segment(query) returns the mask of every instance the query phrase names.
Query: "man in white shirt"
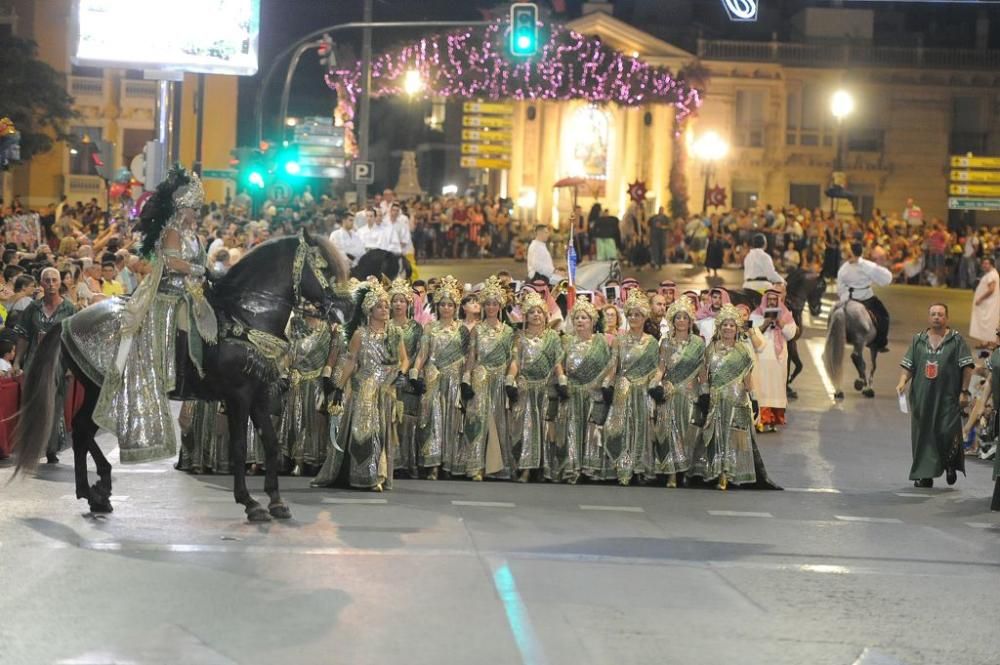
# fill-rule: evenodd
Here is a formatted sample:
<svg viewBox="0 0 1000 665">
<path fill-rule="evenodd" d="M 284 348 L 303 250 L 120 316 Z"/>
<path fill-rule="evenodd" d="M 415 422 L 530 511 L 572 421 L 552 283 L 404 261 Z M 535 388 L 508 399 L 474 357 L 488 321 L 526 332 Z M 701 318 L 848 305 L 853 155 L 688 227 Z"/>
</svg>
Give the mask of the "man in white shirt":
<svg viewBox="0 0 1000 665">
<path fill-rule="evenodd" d="M 887 338 L 890 319 L 889 314 L 884 305 L 874 294 L 871 285 L 886 286 L 891 284 L 893 277 L 889 270 L 869 260 L 862 258 L 863 244 L 858 241 L 850 244 L 850 257 L 840 268 L 837 275 L 837 289 L 840 302 L 844 303 L 851 299 L 861 302 L 876 318 L 876 336 L 871 346 L 881 353 L 887 351 Z"/>
<path fill-rule="evenodd" d="M 365 252 L 365 242 L 359 233 L 354 228 L 355 219 L 348 215 L 343 221 L 341 228 L 334 230 L 330 235 L 330 241 L 349 259 L 352 267 L 356 266 L 359 259 Z"/>
<path fill-rule="evenodd" d="M 527 275 L 529 280 L 543 279 L 550 284 L 556 284 L 562 277 L 556 270 L 550 253 L 547 246 L 551 231 L 550 227 L 546 225 L 536 225 L 535 230 L 535 239 L 530 243 L 527 253 L 526 261 L 527 265 Z"/>
<path fill-rule="evenodd" d="M 772 257 L 766 251 L 766 239 L 764 235 L 757 233 L 751 239 L 751 248 L 744 259 L 743 263 L 744 269 L 744 279 L 743 288 L 763 292 L 775 284 L 784 284 L 785 280 L 775 269 Z"/>
<path fill-rule="evenodd" d="M 401 252 L 413 266 L 415 264 L 415 251 L 412 239 L 410 221 L 407 215 L 402 213 L 400 203 L 393 201 L 390 206 L 386 221 L 391 224 L 398 239 L 401 248 Z"/>
</svg>

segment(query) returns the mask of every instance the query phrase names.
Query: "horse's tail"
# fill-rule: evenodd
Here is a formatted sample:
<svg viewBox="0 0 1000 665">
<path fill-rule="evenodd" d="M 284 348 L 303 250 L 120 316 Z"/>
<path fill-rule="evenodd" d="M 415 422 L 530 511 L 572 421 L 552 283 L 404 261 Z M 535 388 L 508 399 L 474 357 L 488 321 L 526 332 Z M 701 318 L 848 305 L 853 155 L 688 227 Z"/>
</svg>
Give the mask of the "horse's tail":
<svg viewBox="0 0 1000 665">
<path fill-rule="evenodd" d="M 56 403 L 58 381 L 62 380 L 63 368 L 61 357 L 61 325 L 55 325 L 47 332 L 36 350 L 23 382 L 19 418 L 13 434 L 16 458 L 16 466 L 12 479 L 22 470 L 29 472 L 36 468 L 40 458 L 45 452 L 51 437 L 56 410 L 63 406 Z"/>
<path fill-rule="evenodd" d="M 846 313 L 844 307 L 838 306 L 833 309 L 829 318 L 827 334 L 823 357 L 824 365 L 836 392 L 841 389 L 843 373 L 843 363 L 846 344 Z"/>
</svg>

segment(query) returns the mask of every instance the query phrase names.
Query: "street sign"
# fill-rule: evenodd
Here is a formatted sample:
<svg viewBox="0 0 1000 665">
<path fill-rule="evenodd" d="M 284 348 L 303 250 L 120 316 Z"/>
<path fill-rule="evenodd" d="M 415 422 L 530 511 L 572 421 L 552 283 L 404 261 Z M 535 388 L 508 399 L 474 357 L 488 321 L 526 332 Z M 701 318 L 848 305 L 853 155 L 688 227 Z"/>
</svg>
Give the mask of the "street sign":
<svg viewBox="0 0 1000 665">
<path fill-rule="evenodd" d="M 370 161 L 359 161 L 353 163 L 352 172 L 352 179 L 355 184 L 364 184 L 369 185 L 374 183 L 374 163 Z"/>
<path fill-rule="evenodd" d="M 1000 184 L 995 185 L 979 184 L 951 184 L 949 187 L 949 194 L 953 196 L 975 196 L 1000 197 Z"/>
<path fill-rule="evenodd" d="M 1000 171 L 960 171 L 952 170 L 950 173 L 950 179 L 954 182 L 993 183 L 1000 183 Z"/>
<path fill-rule="evenodd" d="M 280 204 L 286 203 L 291 197 L 291 189 L 287 184 L 281 183 L 276 183 L 269 189 L 268 194 L 269 198 L 275 203 Z"/>
<path fill-rule="evenodd" d="M 468 114 L 482 114 L 505 115 L 512 115 L 514 111 L 514 105 L 506 103 L 465 102 L 463 104 L 463 113 Z"/>
<path fill-rule="evenodd" d="M 512 141 L 512 132 L 499 129 L 484 130 L 472 129 L 463 129 L 461 133 L 462 141 L 469 142 L 476 142 L 480 141 L 493 142 L 504 142 L 508 143 Z"/>
<path fill-rule="evenodd" d="M 221 169 L 217 170 L 213 169 L 203 169 L 201 179 L 232 180 L 236 181 L 238 173 L 235 169 Z"/>
<path fill-rule="evenodd" d="M 464 155 L 476 155 L 480 154 L 485 155 L 509 155 L 511 151 L 510 144 L 497 144 L 461 143 L 461 153 Z"/>
<path fill-rule="evenodd" d="M 469 115 L 463 115 L 463 127 L 470 127 L 508 128 L 513 127 L 513 121 L 511 116 Z"/>
<path fill-rule="evenodd" d="M 462 156 L 460 162 L 461 168 L 479 168 L 502 169 L 511 169 L 511 161 L 508 159 Z"/>
<path fill-rule="evenodd" d="M 1000 169 L 1000 157 L 985 157 L 963 156 L 951 156 L 951 167 L 954 169 Z"/>
<path fill-rule="evenodd" d="M 951 210 L 970 210 L 993 211 L 1000 211 L 1000 198 L 966 198 L 950 197 L 948 200 L 948 208 Z"/>
</svg>

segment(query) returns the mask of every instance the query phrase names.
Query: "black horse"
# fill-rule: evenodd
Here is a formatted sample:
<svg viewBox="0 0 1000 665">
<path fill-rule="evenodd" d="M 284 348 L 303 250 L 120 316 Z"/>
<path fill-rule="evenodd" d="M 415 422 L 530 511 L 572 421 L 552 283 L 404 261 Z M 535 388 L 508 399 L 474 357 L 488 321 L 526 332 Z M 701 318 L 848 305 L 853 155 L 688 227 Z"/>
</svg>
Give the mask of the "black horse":
<svg viewBox="0 0 1000 665">
<path fill-rule="evenodd" d="M 205 292 L 219 320 L 219 339 L 216 345 L 204 345 L 204 377 L 199 377 L 186 352 L 178 354 L 177 390 L 169 396 L 179 400 L 198 399 L 224 402 L 228 419 L 233 464 L 235 501 L 244 506 L 249 521 L 290 518 L 291 512 L 281 499 L 278 488 L 278 441 L 270 417 L 276 393 L 283 387 L 275 351 L 285 340 L 284 331 L 292 310 L 311 306 L 313 315 L 343 320 L 352 305 L 346 294 L 338 294 L 332 287 L 347 278 L 347 262 L 331 243 L 304 234 L 272 240 L 255 248 Z M 46 447 L 57 410 L 63 407 L 55 401 L 57 382 L 68 368 L 84 386 L 84 402 L 73 420 L 72 438 L 77 499 L 87 499 L 92 513 L 111 512 L 112 467 L 94 440 L 98 427 L 92 419 L 101 386 L 72 359 L 61 325 L 46 333 L 25 379 L 25 396 L 14 437 L 17 454 L 17 471 L 34 469 Z M 250 494 L 246 486 L 245 469 L 248 418 L 259 430 L 266 454 L 265 490 L 271 499 L 266 511 Z M 120 326 L 124 302 L 112 298 L 85 309 L 66 321 L 88 317 L 79 323 L 95 326 L 112 337 Z M 97 463 L 98 483 L 88 487 L 87 454 Z M 186 349 L 186 343 L 179 338 L 177 348 Z M 260 340 L 271 340 L 271 348 Z"/>
<path fill-rule="evenodd" d="M 802 312 L 807 304 L 813 317 L 819 316 L 822 311 L 822 299 L 827 287 L 825 279 L 818 273 L 805 271 L 800 268 L 794 268 L 786 277 L 786 291 L 785 302 L 792 314 L 797 327 L 796 335 L 788 342 L 789 373 L 788 382 L 789 396 L 796 396 L 790 385 L 803 369 L 803 364 L 797 348 L 797 342 L 803 332 Z M 728 290 L 732 304 L 736 305 L 743 304 L 754 310 L 759 306 L 762 296 L 759 292 L 749 289 Z"/>
<path fill-rule="evenodd" d="M 371 249 L 361 256 L 356 266 L 351 269 L 351 277 L 364 281 L 370 277 L 382 278 L 383 276 L 389 280 L 393 280 L 400 276 L 404 277 L 409 280 L 412 274 L 412 267 L 406 257 L 381 249 Z"/>
</svg>

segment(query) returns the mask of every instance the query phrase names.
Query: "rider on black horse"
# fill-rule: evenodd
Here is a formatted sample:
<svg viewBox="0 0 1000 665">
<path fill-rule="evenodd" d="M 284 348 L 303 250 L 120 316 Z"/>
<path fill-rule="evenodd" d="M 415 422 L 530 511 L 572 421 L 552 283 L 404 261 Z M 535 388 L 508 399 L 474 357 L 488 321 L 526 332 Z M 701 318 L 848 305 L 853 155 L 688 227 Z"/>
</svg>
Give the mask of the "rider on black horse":
<svg viewBox="0 0 1000 665">
<path fill-rule="evenodd" d="M 850 244 L 850 257 L 840 268 L 837 275 L 837 288 L 840 302 L 844 303 L 852 299 L 862 303 L 872 315 L 876 326 L 876 335 L 870 346 L 880 352 L 888 352 L 887 341 L 890 318 L 889 314 L 883 303 L 873 294 L 872 285 L 885 286 L 892 282 L 893 276 L 889 270 L 862 257 L 864 245 L 858 241 Z"/>
</svg>

